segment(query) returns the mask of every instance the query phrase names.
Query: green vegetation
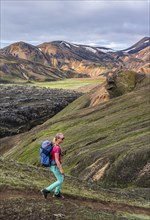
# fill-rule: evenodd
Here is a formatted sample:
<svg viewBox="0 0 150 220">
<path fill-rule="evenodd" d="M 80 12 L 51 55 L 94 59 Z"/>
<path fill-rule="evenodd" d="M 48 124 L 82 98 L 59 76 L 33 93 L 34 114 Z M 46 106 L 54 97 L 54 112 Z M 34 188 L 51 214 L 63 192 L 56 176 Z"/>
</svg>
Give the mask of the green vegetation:
<svg viewBox="0 0 150 220">
<path fill-rule="evenodd" d="M 88 79 L 84 78 L 85 79 L 81 78 L 77 78 L 79 79 L 74 78 L 72 79 L 66 79 L 58 81 L 52 82 L 53 81 L 49 82 L 34 82 L 30 85 L 44 87 L 49 88 L 53 88 L 73 90 L 77 89 L 81 87 L 89 85 L 93 85 L 97 83 L 101 83 L 105 80 L 99 79 L 92 79 L 86 78 Z"/>
<path fill-rule="evenodd" d="M 99 185 L 107 187 L 111 186 L 114 187 L 135 187 L 137 186 L 148 187 L 149 183 L 149 176 L 147 172 L 142 171 L 148 162 L 150 150 L 149 145 L 149 99 L 148 95 L 149 87 L 145 87 L 144 89 L 138 90 L 113 99 L 103 104 L 92 107 L 89 107 L 90 100 L 88 95 L 86 94 L 78 99 L 68 106 L 55 116 L 42 125 L 32 130 L 23 136 L 23 140 L 16 147 L 6 154 L 10 158 L 20 161 L 38 165 L 39 149 L 41 142 L 46 139 L 52 139 L 56 132 L 63 132 L 66 138 L 63 146 L 62 147 L 64 156 L 63 159 L 63 163 L 67 174 L 77 177 L 83 180 L 92 181 L 96 181 Z"/>
<path fill-rule="evenodd" d="M 66 217 L 63 219 L 80 219 L 80 218 L 89 220 L 93 219 L 97 220 L 101 219 L 104 220 L 123 219 L 127 220 L 131 219 L 148 219 L 148 191 L 145 189 L 141 190 L 123 189 L 125 190 L 115 189 L 103 189 L 95 184 L 93 183 L 88 184 L 88 183 L 79 179 L 66 176 L 65 179 L 62 190 L 66 200 L 54 200 L 50 193 L 46 202 L 39 193 L 42 188 L 48 185 L 54 181 L 54 178 L 51 172 L 46 168 L 40 168 L 23 163 L 16 162 L 12 160 L 7 160 L 0 156 L 0 173 L 1 171 L 0 183 L 1 195 L 5 192 L 5 197 L 1 197 L 3 210 L 2 213 L 5 212 L 5 217 L 11 214 L 12 219 L 15 219 L 15 215 L 23 217 L 31 214 L 31 219 L 37 219 L 38 213 L 36 217 L 34 215 L 40 211 L 43 213 L 42 206 L 44 209 L 44 215 L 43 219 L 46 219 L 47 215 L 62 213 Z M 36 206 L 36 212 L 32 212 L 34 211 Z"/>
<path fill-rule="evenodd" d="M 120 71 L 121 75 L 120 73 L 115 79 L 115 85 L 111 91 L 110 92 L 110 96 L 112 97 L 116 97 L 132 91 L 135 88 L 136 84 L 136 79 L 137 75 L 136 72 L 130 71 L 131 70 L 127 70 L 125 71 Z"/>
<path fill-rule="evenodd" d="M 129 75 L 122 79 L 122 86 L 119 82 L 117 94 L 122 95 L 102 104 L 95 106 L 90 106 L 90 94 L 85 94 L 76 100 L 52 118 L 28 132 L 7 139 L 7 147 L 11 149 L 4 154 L 5 158 L 0 158 L 1 172 L 1 191 L 5 190 L 5 195 L 11 191 L 15 190 L 22 193 L 25 198 L 18 201 L 20 194 L 15 198 L 11 198 L 4 200 L 2 210 L 10 215 L 10 213 L 26 216 L 30 213 L 33 219 L 40 219 L 41 215 L 41 207 L 44 207 L 44 218 L 47 219 L 47 215 L 54 220 L 54 213 L 60 213 L 64 215 L 63 219 L 80 219 L 111 220 L 115 219 L 122 220 L 147 220 L 149 217 L 149 188 L 150 181 L 149 170 L 149 158 L 150 152 L 149 143 L 150 131 L 149 126 L 150 122 L 149 113 L 149 86 L 147 83 L 135 90 L 131 91 L 135 86 L 135 76 L 131 77 L 129 71 Z M 62 190 L 66 198 L 64 201 L 47 200 L 49 203 L 42 201 L 38 194 L 39 190 L 53 182 L 53 178 L 47 169 L 41 168 L 39 162 L 39 148 L 43 140 L 47 139 L 51 140 L 57 132 L 63 132 L 65 135 L 65 141 L 62 146 L 63 158 L 63 165 L 65 172 L 65 183 L 62 188 Z M 28 198 L 25 193 L 31 193 L 32 197 Z M 127 80 L 130 85 L 126 86 Z M 38 211 L 34 213 L 35 207 Z M 14 146 L 12 149 L 10 145 Z"/>
</svg>

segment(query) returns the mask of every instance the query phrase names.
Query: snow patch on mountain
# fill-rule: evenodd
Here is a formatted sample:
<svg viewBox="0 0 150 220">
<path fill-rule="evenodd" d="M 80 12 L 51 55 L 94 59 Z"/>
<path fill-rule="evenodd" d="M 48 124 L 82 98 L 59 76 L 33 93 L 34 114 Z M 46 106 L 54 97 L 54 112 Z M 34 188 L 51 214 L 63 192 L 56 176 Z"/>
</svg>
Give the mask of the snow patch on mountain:
<svg viewBox="0 0 150 220">
<path fill-rule="evenodd" d="M 111 49 L 106 49 L 102 48 L 104 49 L 98 48 L 96 49 L 99 50 L 101 52 L 107 53 L 110 52 L 115 52 L 115 50 Z"/>
<path fill-rule="evenodd" d="M 79 46 L 75 44 L 70 44 L 73 46 L 78 48 Z"/>
<path fill-rule="evenodd" d="M 60 45 L 64 44 L 65 45 L 70 48 L 70 45 L 69 44 L 65 42 L 61 42 Z"/>
<path fill-rule="evenodd" d="M 85 49 L 90 51 L 91 52 L 96 53 L 97 51 L 97 50 L 90 47 L 84 47 Z"/>
<path fill-rule="evenodd" d="M 128 52 L 129 52 L 136 49 L 136 47 L 134 47 L 134 48 L 126 50 L 123 51 Z"/>
</svg>

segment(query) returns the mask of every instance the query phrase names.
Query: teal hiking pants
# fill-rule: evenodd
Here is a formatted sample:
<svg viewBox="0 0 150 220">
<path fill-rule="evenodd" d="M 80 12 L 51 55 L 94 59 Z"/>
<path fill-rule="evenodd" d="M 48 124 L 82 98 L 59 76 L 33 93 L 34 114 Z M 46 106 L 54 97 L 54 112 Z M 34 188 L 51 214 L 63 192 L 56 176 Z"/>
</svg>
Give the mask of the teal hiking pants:
<svg viewBox="0 0 150 220">
<path fill-rule="evenodd" d="M 60 193 L 60 190 L 64 180 L 64 175 L 62 175 L 58 167 L 56 166 L 50 166 L 50 169 L 54 174 L 57 180 L 57 181 L 52 184 L 46 188 L 46 190 L 51 191 L 54 189 L 55 189 L 54 195 L 55 193 L 56 195 Z"/>
</svg>

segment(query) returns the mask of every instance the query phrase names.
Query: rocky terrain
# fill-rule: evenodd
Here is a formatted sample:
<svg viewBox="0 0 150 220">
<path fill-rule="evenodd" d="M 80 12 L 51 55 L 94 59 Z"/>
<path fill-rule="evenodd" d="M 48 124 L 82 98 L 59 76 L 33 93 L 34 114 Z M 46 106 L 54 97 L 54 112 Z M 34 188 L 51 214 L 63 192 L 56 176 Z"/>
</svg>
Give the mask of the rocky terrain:
<svg viewBox="0 0 150 220">
<path fill-rule="evenodd" d="M 46 42 L 42 44 L 35 46 L 29 44 L 24 42 L 18 42 L 11 45 L 0 50 L 1 68 L 0 77 L 1 75 L 1 81 L 13 81 L 15 77 L 19 78 L 25 81 L 29 80 L 38 81 L 55 80 L 66 77 L 93 77 L 97 77 L 101 75 L 104 75 L 119 68 L 130 69 L 135 71 L 148 73 L 150 70 L 149 64 L 150 38 L 146 36 L 134 45 L 126 49 L 119 51 L 115 51 L 109 48 L 99 47 L 92 47 L 87 45 L 83 45 L 73 44 L 68 42 L 62 41 Z"/>
<path fill-rule="evenodd" d="M 20 133 L 20 132 L 24 132 L 30 129 L 38 124 L 42 123 L 56 114 L 70 103 L 80 96 L 82 94 L 73 91 L 57 89 L 51 89 L 43 88 L 32 86 L 16 86 L 18 85 L 13 86 L 9 85 L 7 86 L 1 85 L 0 90 L 1 95 L 0 98 L 0 137 L 3 137 Z"/>
</svg>

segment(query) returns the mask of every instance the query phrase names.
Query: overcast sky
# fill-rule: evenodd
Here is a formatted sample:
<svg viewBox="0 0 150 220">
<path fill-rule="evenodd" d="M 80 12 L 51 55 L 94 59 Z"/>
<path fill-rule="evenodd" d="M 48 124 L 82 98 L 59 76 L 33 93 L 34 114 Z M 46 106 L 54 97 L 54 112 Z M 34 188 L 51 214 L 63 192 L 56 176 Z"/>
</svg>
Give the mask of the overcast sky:
<svg viewBox="0 0 150 220">
<path fill-rule="evenodd" d="M 40 0 L 17 0 L 19 1 L 11 0 L 9 1 L 5 0 L 1 0 L 1 48 L 17 41 L 23 41 L 35 45 L 45 42 L 60 40 L 81 44 L 86 44 L 94 46 L 103 46 L 110 47 L 114 49 L 126 49 L 138 41 L 145 36 L 150 36 L 149 23 L 149 18 L 150 12 L 149 10 L 150 0 L 104 0 L 106 1 L 98 0 L 58 0 L 46 0 L 48 1 Z"/>
</svg>

